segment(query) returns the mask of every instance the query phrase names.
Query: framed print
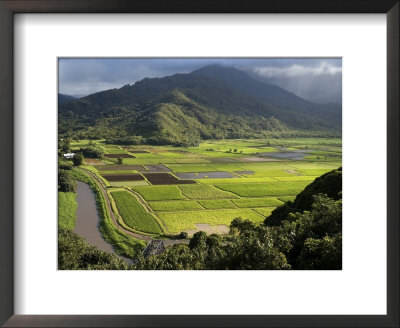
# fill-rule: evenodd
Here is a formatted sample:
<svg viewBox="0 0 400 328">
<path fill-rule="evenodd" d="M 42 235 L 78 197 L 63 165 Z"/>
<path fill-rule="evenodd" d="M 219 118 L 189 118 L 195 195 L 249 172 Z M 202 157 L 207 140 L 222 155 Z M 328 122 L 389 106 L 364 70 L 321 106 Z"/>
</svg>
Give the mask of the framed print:
<svg viewBox="0 0 400 328">
<path fill-rule="evenodd" d="M 67 1 L 1 1 L 1 37 L 2 167 L 1 274 L 1 323 L 5 326 L 263 326 L 272 327 L 323 326 L 398 327 L 398 180 L 399 118 L 398 87 L 399 1 L 293 2 L 206 3 L 114 1 L 71 2 Z"/>
</svg>

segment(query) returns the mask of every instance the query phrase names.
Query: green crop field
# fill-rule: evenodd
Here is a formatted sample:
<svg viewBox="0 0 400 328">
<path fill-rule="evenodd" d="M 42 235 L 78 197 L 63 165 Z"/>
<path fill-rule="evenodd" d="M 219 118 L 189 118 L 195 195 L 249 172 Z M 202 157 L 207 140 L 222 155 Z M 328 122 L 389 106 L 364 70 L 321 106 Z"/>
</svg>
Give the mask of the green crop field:
<svg viewBox="0 0 400 328">
<path fill-rule="evenodd" d="M 58 192 L 58 225 L 63 228 L 65 228 L 69 230 L 73 230 L 75 228 L 76 218 L 77 205 L 76 198 L 76 193 L 72 192 Z"/>
<path fill-rule="evenodd" d="M 222 179 L 199 179 L 196 181 L 202 184 L 209 184 L 216 185 L 214 184 L 234 183 L 239 183 L 260 182 L 267 182 L 276 181 L 276 179 L 275 178 L 267 177 L 253 177 L 249 176 L 249 177 L 236 178 Z"/>
<path fill-rule="evenodd" d="M 126 191 L 116 191 L 111 193 L 116 203 L 119 212 L 122 218 L 127 225 L 133 229 L 145 232 L 158 234 L 162 233 L 161 229 L 156 221 L 152 215 L 147 212 L 143 207 L 136 199 L 133 195 Z"/>
<path fill-rule="evenodd" d="M 178 186 L 165 186 L 148 186 L 132 187 L 132 189 L 140 194 L 146 201 L 159 200 L 181 200 L 186 198 L 182 193 Z"/>
<path fill-rule="evenodd" d="M 149 204 L 154 211 L 172 211 L 191 210 L 202 209 L 202 208 L 197 202 L 193 201 L 151 201 L 153 202 L 149 202 Z"/>
<path fill-rule="evenodd" d="M 110 186 L 118 187 L 123 186 L 146 186 L 150 184 L 146 181 L 144 180 L 140 180 L 138 181 L 121 181 L 109 182 Z"/>
<path fill-rule="evenodd" d="M 264 221 L 264 217 L 249 209 L 225 209 L 223 210 L 211 210 L 195 211 L 169 212 L 159 212 L 158 215 L 166 225 L 170 233 L 178 233 L 185 230 L 197 229 L 195 224 L 224 225 L 229 226 L 229 225 L 233 219 L 240 217 L 244 219 L 248 219 L 257 223 Z"/>
<path fill-rule="evenodd" d="M 245 168 L 243 168 L 242 163 L 219 163 L 215 164 L 171 164 L 167 165 L 169 168 L 175 172 L 200 172 L 221 171 L 238 171 L 245 170 Z"/>
<path fill-rule="evenodd" d="M 295 195 L 304 189 L 305 186 L 309 184 L 309 181 L 284 181 L 286 182 L 274 181 L 276 182 L 264 183 L 257 183 L 235 184 L 219 184 L 215 186 L 222 190 L 230 192 L 242 197 L 250 197 L 273 196 L 278 196 Z"/>
<path fill-rule="evenodd" d="M 274 180 L 279 181 L 306 181 L 310 183 L 315 180 L 316 177 L 317 179 L 317 176 L 293 176 L 289 177 L 274 177 Z"/>
<path fill-rule="evenodd" d="M 296 197 L 297 196 L 285 196 L 281 197 L 276 197 L 283 202 L 289 201 L 293 201 Z"/>
<path fill-rule="evenodd" d="M 199 200 L 198 203 L 206 209 L 224 209 L 235 208 L 235 206 L 230 200 L 226 199 L 217 199 L 215 200 Z"/>
<path fill-rule="evenodd" d="M 136 173 L 129 165 L 142 165 L 141 171 L 146 169 L 146 165 L 160 165 L 147 168 L 154 174 L 165 172 L 167 167 L 179 180 L 179 173 L 193 173 L 195 184 L 185 184 L 186 179 L 176 185 L 152 185 L 151 180 L 107 182 L 108 189 L 115 199 L 118 210 L 128 226 L 144 232 L 162 233 L 160 226 L 166 227 L 165 234 L 175 234 L 186 230 L 192 233 L 198 229 L 206 229 L 207 233 L 226 233 L 232 219 L 239 217 L 261 223 L 277 207 L 290 200 L 294 200 L 296 195 L 319 176 L 341 166 L 341 138 L 271 138 L 267 139 L 208 140 L 195 147 L 156 146 L 144 145 L 121 146 L 105 145 L 103 141 L 93 141 L 109 153 L 129 153 L 136 158 L 123 158 L 123 165 L 107 164 L 107 171 L 98 166 L 85 167 L 101 178 L 101 174 L 115 174 Z M 139 194 L 145 204 L 141 204 L 136 197 L 122 189 L 115 191 L 118 186 L 130 189 Z M 88 140 L 73 142 L 77 149 L 88 144 Z M 200 176 L 195 174 L 203 172 L 224 172 L 219 174 Z M 226 225 L 224 229 L 218 230 L 221 225 Z M 208 225 L 216 229 L 207 230 Z"/>
<path fill-rule="evenodd" d="M 237 198 L 237 196 L 235 195 L 218 189 L 213 186 L 205 185 L 182 185 L 178 187 L 182 190 L 182 193 L 187 197 L 191 199 L 205 199 L 226 198 Z"/>
<path fill-rule="evenodd" d="M 254 208 L 253 210 L 259 214 L 263 216 L 264 219 L 270 215 L 271 213 L 275 208 L 276 207 L 263 207 L 259 208 Z"/>
<path fill-rule="evenodd" d="M 275 198 L 244 198 L 240 199 L 236 199 L 231 201 L 238 207 L 242 208 L 246 208 L 265 207 L 278 206 L 283 204 L 283 202 Z"/>
</svg>

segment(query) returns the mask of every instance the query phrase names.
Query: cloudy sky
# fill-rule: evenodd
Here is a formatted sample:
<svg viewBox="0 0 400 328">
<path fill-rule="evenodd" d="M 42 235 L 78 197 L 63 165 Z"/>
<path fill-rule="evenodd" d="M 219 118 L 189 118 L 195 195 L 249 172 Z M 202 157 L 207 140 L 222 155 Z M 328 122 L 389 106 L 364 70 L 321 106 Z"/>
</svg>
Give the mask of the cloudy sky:
<svg viewBox="0 0 400 328">
<path fill-rule="evenodd" d="M 268 83 L 277 85 L 306 99 L 317 102 L 332 102 L 341 103 L 342 81 L 342 64 L 341 59 L 333 58 L 306 59 L 302 58 L 239 58 L 195 58 L 191 59 L 185 58 L 156 58 L 152 59 L 136 58 L 69 58 L 61 59 L 59 61 L 59 92 L 67 95 L 82 96 L 104 90 L 121 87 L 127 84 L 132 84 L 146 77 L 161 77 L 179 73 L 188 73 L 209 64 L 217 64 L 234 67 L 247 72 L 256 78 Z"/>
</svg>

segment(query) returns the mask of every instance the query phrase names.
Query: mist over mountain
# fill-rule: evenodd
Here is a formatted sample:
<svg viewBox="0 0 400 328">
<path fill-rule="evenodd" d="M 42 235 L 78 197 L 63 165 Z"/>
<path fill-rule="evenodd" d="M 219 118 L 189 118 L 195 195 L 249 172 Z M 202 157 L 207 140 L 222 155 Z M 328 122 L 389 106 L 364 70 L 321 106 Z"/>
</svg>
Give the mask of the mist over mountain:
<svg viewBox="0 0 400 328">
<path fill-rule="evenodd" d="M 187 74 L 177 74 L 161 78 L 146 78 L 131 85 L 126 85 L 120 88 L 100 92 L 59 105 L 59 134 L 66 136 L 105 138 L 140 136 L 153 143 L 162 144 L 195 144 L 201 139 L 240 138 L 260 137 L 270 132 L 302 130 L 307 131 L 341 131 L 341 107 L 334 105 L 319 105 L 305 100 L 279 87 L 258 81 L 247 74 L 234 68 L 211 65 Z"/>
<path fill-rule="evenodd" d="M 248 74 L 233 67 L 226 67 L 219 65 L 209 65 L 198 70 L 193 71 L 191 74 L 208 76 L 222 81 L 239 91 L 255 97 L 257 99 L 276 106 L 283 109 L 292 109 L 299 113 L 310 114 L 319 116 L 323 120 L 329 120 L 334 125 L 341 125 L 342 114 L 341 113 L 341 105 L 330 103 L 329 105 L 325 104 L 317 104 L 304 99 L 284 89 L 279 87 L 254 78 Z"/>
<path fill-rule="evenodd" d="M 260 72 L 256 68 L 250 69 L 246 69 L 246 73 L 247 73 L 256 80 L 261 82 L 278 86 L 308 101 L 320 104 L 329 103 L 342 104 L 342 74 L 338 73 L 332 74 L 325 72 L 325 74 L 319 74 L 301 71 L 308 70 L 304 67 L 292 67 L 278 68 L 279 73 L 274 74 L 273 72 L 267 74 Z M 323 67 L 320 66 L 316 68 L 309 68 L 307 69 L 323 70 Z M 336 66 L 331 69 L 338 69 Z M 272 71 L 274 68 L 269 67 Z"/>
</svg>

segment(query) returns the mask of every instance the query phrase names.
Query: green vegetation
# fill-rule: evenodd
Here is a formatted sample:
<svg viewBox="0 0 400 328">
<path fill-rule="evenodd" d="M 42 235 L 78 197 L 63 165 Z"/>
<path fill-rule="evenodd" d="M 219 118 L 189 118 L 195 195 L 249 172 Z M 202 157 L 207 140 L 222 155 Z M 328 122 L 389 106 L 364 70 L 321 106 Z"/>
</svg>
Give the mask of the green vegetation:
<svg viewBox="0 0 400 328">
<path fill-rule="evenodd" d="M 180 189 L 176 186 L 141 186 L 139 187 L 133 187 L 132 189 L 140 194 L 146 201 L 159 200 L 178 200 L 187 199 L 182 194 Z"/>
<path fill-rule="evenodd" d="M 178 233 L 185 230 L 197 229 L 195 224 L 224 225 L 229 226 L 232 220 L 238 217 L 246 218 L 260 224 L 263 220 L 263 217 L 249 209 L 224 209 L 222 210 L 213 210 L 193 211 L 171 212 L 158 212 L 157 214 L 163 221 L 171 233 Z"/>
<path fill-rule="evenodd" d="M 99 250 L 95 247 L 88 244 L 84 239 L 67 229 L 59 228 L 58 237 L 58 270 L 123 270 L 127 269 L 126 263 L 115 255 Z"/>
<path fill-rule="evenodd" d="M 151 214 L 148 213 L 143 207 L 136 199 L 133 195 L 126 191 L 116 191 L 111 193 L 116 203 L 118 210 L 124 221 L 127 225 L 133 229 L 149 233 L 160 234 L 162 233 L 161 229 Z"/>
<path fill-rule="evenodd" d="M 300 193 L 296 197 L 294 201 L 288 201 L 274 210 L 271 216 L 264 222 L 268 225 L 278 225 L 282 221 L 288 218 L 289 213 L 301 212 L 311 210 L 314 199 L 314 195 L 320 194 L 324 194 L 333 199 L 338 200 L 342 198 L 342 170 L 340 167 L 339 169 L 331 171 L 323 175 L 310 184 Z"/>
<path fill-rule="evenodd" d="M 76 222 L 76 216 L 77 206 L 76 197 L 76 193 L 72 192 L 58 192 L 58 226 L 65 229 L 72 230 L 74 229 Z"/>
<path fill-rule="evenodd" d="M 183 194 L 187 197 L 191 199 L 205 199 L 226 198 L 237 198 L 237 196 L 227 192 L 219 190 L 213 186 L 205 185 L 180 185 L 179 187 L 182 191 Z"/>
<path fill-rule="evenodd" d="M 113 223 L 108 213 L 104 197 L 96 183 L 85 173 L 76 169 L 73 172 L 74 176 L 79 180 L 88 184 L 95 194 L 96 202 L 99 213 L 101 219 L 100 224 L 100 231 L 107 242 L 112 245 L 118 254 L 131 258 L 136 257 L 142 250 L 145 246 L 144 242 L 133 237 L 129 236 L 118 230 Z"/>
<path fill-rule="evenodd" d="M 73 158 L 73 162 L 75 166 L 78 166 L 83 164 L 84 156 L 82 154 L 78 153 L 76 154 L 75 154 Z"/>
<path fill-rule="evenodd" d="M 151 259 L 143 260 L 140 254 L 146 243 L 120 232 L 108 215 L 105 200 L 101 191 L 85 169 L 90 171 L 107 186 L 109 196 L 120 227 L 146 235 L 166 233 L 165 238 L 187 238 L 185 230 L 191 235 L 200 229 L 212 233 L 225 234 L 221 237 L 205 236 L 205 240 L 212 244 L 220 237 L 222 246 L 215 249 L 207 243 L 207 254 L 185 245 L 168 247 L 166 254 L 156 257 L 170 262 L 171 268 L 182 268 L 186 265 L 191 268 L 251 268 L 254 263 L 250 265 L 244 253 L 240 253 L 241 243 L 248 237 L 250 244 L 261 252 L 267 251 L 256 243 L 257 238 L 279 238 L 293 232 L 288 224 L 296 225 L 296 229 L 308 232 L 301 238 L 287 240 L 290 250 L 279 249 L 274 251 L 276 263 L 262 264 L 271 268 L 276 264 L 281 268 L 315 268 L 330 267 L 337 268 L 342 236 L 334 233 L 323 236 L 309 230 L 305 222 L 316 221 L 323 216 L 322 209 L 312 213 L 318 193 L 327 194 L 329 199 L 321 199 L 321 203 L 332 209 L 329 215 L 340 212 L 339 204 L 329 203 L 331 198 L 335 202 L 339 201 L 341 186 L 335 179 L 325 182 L 316 176 L 321 173 L 330 176 L 334 173 L 325 174 L 341 164 L 340 139 L 305 138 L 300 140 L 293 138 L 280 139 L 270 138 L 254 140 L 210 140 L 195 147 L 153 146 L 145 145 L 124 147 L 104 145 L 104 140 L 93 140 L 71 141 L 68 145 L 73 148 L 102 148 L 104 152 L 113 152 L 123 154 L 131 153 L 137 158 L 124 158 L 123 164 L 106 164 L 109 171 L 99 170 L 99 166 L 87 165 L 72 169 L 72 161 L 62 160 L 59 165 L 61 177 L 74 186 L 74 176 L 89 184 L 96 195 L 96 200 L 101 218 L 100 229 L 104 237 L 119 253 L 131 258 L 139 257 L 138 267 L 150 265 Z M 152 185 L 146 180 L 109 183 L 99 174 L 114 174 L 137 173 L 136 169 L 163 172 L 167 168 L 172 169 L 172 174 L 180 172 L 227 172 L 236 177 L 212 179 L 208 177 L 196 180 L 197 184 L 163 185 Z M 276 161 L 265 161 L 261 154 L 281 151 L 306 150 L 319 154 L 320 160 L 304 157 L 302 161 L 287 159 Z M 72 194 L 59 193 L 60 227 L 73 229 L 72 205 Z M 231 222 L 239 217 L 249 221 L 247 232 L 242 235 L 232 228 Z M 214 257 L 210 265 L 208 256 L 215 251 L 230 257 L 234 253 L 237 262 L 222 263 Z M 180 256 L 181 252 L 191 259 L 185 262 Z M 196 254 L 203 256 L 203 261 L 195 262 Z M 135 192 L 136 196 L 123 189 L 128 187 Z M 160 267 L 168 264 L 154 259 Z M 339 157 L 329 157 L 329 153 L 339 154 Z M 323 256 L 330 256 L 331 262 L 324 260 Z M 231 232 L 225 235 L 230 225 Z M 237 252 L 230 249 L 237 246 Z M 329 160 L 323 159 L 326 153 Z M 144 164 L 136 167 L 131 164 Z"/>
<path fill-rule="evenodd" d="M 282 202 L 275 198 L 241 198 L 243 199 L 232 200 L 232 201 L 237 207 L 244 208 L 265 207 L 277 206 L 282 204 Z"/>
<path fill-rule="evenodd" d="M 135 259 L 136 269 L 341 269 L 342 220 L 341 183 L 342 142 L 341 137 L 342 114 L 341 105 L 313 103 L 279 87 L 265 83 L 236 68 L 211 65 L 187 74 L 177 74 L 160 78 L 146 78 L 134 84 L 100 92 L 77 99 L 59 94 L 58 118 L 59 264 L 61 269 L 127 269 L 126 264 L 117 257 L 96 250 L 70 231 L 74 228 L 76 216 L 76 179 L 87 183 L 95 194 L 100 220 L 99 228 L 106 241 L 120 254 Z M 190 238 L 189 244 L 168 246 L 164 254 L 143 259 L 141 252 L 146 243 L 131 236 L 143 235 L 172 240 Z M 64 158 L 65 152 L 75 152 L 73 159 Z M 102 175 L 115 173 L 120 176 L 107 176 L 108 182 Z"/>
<path fill-rule="evenodd" d="M 262 207 L 260 208 L 253 208 L 254 211 L 258 213 L 264 217 L 268 217 L 272 212 L 275 208 L 276 207 Z"/>
<path fill-rule="evenodd" d="M 239 219 L 235 219 L 230 226 L 231 233 L 229 242 L 223 242 L 223 239 L 218 235 L 213 234 L 208 236 L 203 232 L 196 232 L 188 245 L 175 245 L 169 248 L 165 253 L 158 256 L 152 256 L 145 259 L 141 256 L 134 269 L 161 270 L 224 270 L 228 269 L 233 270 L 243 270 L 247 269 L 252 270 L 275 270 L 290 269 L 291 265 L 287 261 L 285 254 L 291 246 L 290 241 L 282 236 L 279 230 L 275 228 L 256 226 L 249 221 L 243 221 Z"/>
<path fill-rule="evenodd" d="M 278 197 L 276 198 L 283 202 L 292 201 L 297 197 L 295 196 L 285 196 L 281 197 Z"/>
<path fill-rule="evenodd" d="M 259 183 L 235 184 L 218 184 L 215 186 L 223 190 L 228 191 L 243 197 L 252 197 L 273 196 L 277 196 L 294 195 L 301 191 L 308 183 L 307 181 L 292 181 L 288 182 L 281 182 Z"/>
<path fill-rule="evenodd" d="M 200 74 L 178 74 L 161 78 L 145 79 L 124 87 L 100 92 L 59 105 L 59 133 L 61 137 L 86 138 L 106 138 L 108 143 L 130 145 L 144 144 L 161 145 L 173 145 L 185 147 L 197 146 L 201 140 L 244 138 L 269 138 L 273 135 L 281 137 L 294 136 L 300 137 L 318 135 L 330 136 L 340 134 L 341 122 L 341 106 L 332 104 L 326 105 L 313 103 L 298 97 L 286 90 L 257 81 L 244 72 L 231 68 L 222 68 L 222 72 L 216 74 L 205 71 Z M 245 149 L 232 146 L 231 154 L 245 153 Z"/>
<path fill-rule="evenodd" d="M 199 200 L 198 203 L 206 209 L 224 209 L 235 208 L 235 207 L 231 201 L 227 199 L 217 199 L 215 200 Z"/>
<path fill-rule="evenodd" d="M 115 187 L 127 187 L 146 186 L 150 184 L 146 181 L 144 180 L 140 180 L 136 181 L 134 180 L 132 181 L 113 181 L 109 182 L 109 185 Z"/>
<path fill-rule="evenodd" d="M 75 180 L 73 176 L 69 170 L 67 170 L 59 169 L 58 174 L 58 190 L 62 192 L 75 192 L 76 190 L 77 185 Z"/>
<path fill-rule="evenodd" d="M 212 234 L 208 236 L 205 232 L 198 232 L 194 234 L 188 245 L 173 245 L 163 254 L 146 258 L 140 257 L 134 269 L 169 270 L 224 270 L 228 269 L 269 270 L 296 269 L 305 270 L 342 270 L 342 209 L 341 192 L 337 192 L 329 184 L 341 181 L 341 175 L 337 172 L 331 172 L 307 187 L 298 197 L 308 204 L 308 199 L 312 199 L 310 211 L 287 213 L 280 222 L 275 222 L 274 226 L 257 225 L 248 220 L 234 219 L 230 225 L 230 234 L 224 239 L 218 235 Z M 336 200 L 317 192 L 321 190 L 328 190 L 340 199 Z"/>
<path fill-rule="evenodd" d="M 202 208 L 197 202 L 193 201 L 152 201 L 154 202 L 149 202 L 149 204 L 155 212 L 156 211 L 172 211 L 191 210 L 202 209 Z"/>
<path fill-rule="evenodd" d="M 211 184 L 215 185 L 220 184 L 224 184 L 229 181 L 230 184 L 239 183 L 237 184 L 248 183 L 257 183 L 257 182 L 261 183 L 266 183 L 276 181 L 276 179 L 275 178 L 267 177 L 260 177 L 256 176 L 258 177 L 249 177 L 235 178 L 231 178 L 227 182 L 227 179 L 202 179 L 196 180 L 202 184 Z"/>
<path fill-rule="evenodd" d="M 82 155 L 85 158 L 102 158 L 103 156 L 103 152 L 102 148 L 99 147 L 94 145 L 92 141 L 92 144 L 89 140 L 89 147 L 83 148 L 79 148 L 81 149 L 77 150 L 77 153 Z"/>
</svg>

